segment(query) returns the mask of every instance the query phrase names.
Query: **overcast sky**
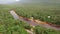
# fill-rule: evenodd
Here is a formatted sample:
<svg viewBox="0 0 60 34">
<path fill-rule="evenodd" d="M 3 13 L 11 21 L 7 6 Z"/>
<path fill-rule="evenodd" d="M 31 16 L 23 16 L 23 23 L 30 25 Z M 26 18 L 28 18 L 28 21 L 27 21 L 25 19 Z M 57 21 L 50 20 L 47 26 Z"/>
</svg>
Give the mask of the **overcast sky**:
<svg viewBox="0 0 60 34">
<path fill-rule="evenodd" d="M 17 0 L 0 0 L 0 4 L 3 4 L 15 2 Z"/>
<path fill-rule="evenodd" d="M 60 0 L 20 0 L 20 2 L 45 2 L 56 3 L 60 3 Z M 0 4 L 6 4 L 10 3 L 17 2 L 16 0 L 0 0 Z"/>
</svg>

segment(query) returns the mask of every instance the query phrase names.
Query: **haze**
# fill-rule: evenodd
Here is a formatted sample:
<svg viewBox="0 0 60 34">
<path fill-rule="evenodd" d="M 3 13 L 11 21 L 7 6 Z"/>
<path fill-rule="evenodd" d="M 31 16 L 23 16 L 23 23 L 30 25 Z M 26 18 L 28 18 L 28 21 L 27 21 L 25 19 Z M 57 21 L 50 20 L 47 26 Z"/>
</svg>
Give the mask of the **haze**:
<svg viewBox="0 0 60 34">
<path fill-rule="evenodd" d="M 40 2 L 38 3 L 42 2 L 51 3 L 60 3 L 60 0 L 19 0 L 21 1 L 17 0 L 0 0 L 0 4 L 5 4 L 14 3 L 18 1 L 19 1 L 20 4 L 20 2 L 25 3 L 33 3 L 33 2 L 37 3 Z"/>
<path fill-rule="evenodd" d="M 18 1 L 20 0 L 0 0 L 0 4 L 6 4 L 13 3 Z"/>
</svg>

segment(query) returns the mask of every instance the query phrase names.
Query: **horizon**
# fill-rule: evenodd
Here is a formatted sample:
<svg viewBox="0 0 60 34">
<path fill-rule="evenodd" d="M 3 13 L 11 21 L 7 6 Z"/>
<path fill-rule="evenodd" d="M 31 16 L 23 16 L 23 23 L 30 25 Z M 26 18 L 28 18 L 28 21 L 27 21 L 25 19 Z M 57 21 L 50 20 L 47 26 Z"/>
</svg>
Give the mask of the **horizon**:
<svg viewBox="0 0 60 34">
<path fill-rule="evenodd" d="M 22 3 L 20 2 L 25 3 L 41 3 L 39 2 L 45 3 L 43 2 L 48 3 L 59 3 L 60 5 L 60 0 L 0 0 L 0 4 L 8 4 L 17 2 Z"/>
</svg>

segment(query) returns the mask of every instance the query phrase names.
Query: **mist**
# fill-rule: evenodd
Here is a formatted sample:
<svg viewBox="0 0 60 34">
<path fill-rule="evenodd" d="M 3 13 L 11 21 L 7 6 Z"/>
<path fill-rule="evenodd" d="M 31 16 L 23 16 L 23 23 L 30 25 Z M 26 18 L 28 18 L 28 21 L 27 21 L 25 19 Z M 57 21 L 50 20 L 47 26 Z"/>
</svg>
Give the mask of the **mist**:
<svg viewBox="0 0 60 34">
<path fill-rule="evenodd" d="M 22 0 L 18 1 L 18 4 L 19 3 L 55 3 L 60 4 L 60 0 Z M 17 1 L 15 0 L 0 0 L 0 4 L 7 4 L 16 3 Z"/>
</svg>

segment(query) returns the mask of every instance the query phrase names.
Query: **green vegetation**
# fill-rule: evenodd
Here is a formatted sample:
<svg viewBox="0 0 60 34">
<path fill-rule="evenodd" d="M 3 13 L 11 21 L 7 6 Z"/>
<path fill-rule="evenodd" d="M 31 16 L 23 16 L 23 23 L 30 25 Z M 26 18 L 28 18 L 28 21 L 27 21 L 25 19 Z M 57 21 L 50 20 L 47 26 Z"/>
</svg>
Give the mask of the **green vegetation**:
<svg viewBox="0 0 60 34">
<path fill-rule="evenodd" d="M 55 29 L 50 29 L 40 26 L 36 26 L 34 30 L 35 33 L 38 34 L 60 34 L 60 31 L 54 30 Z"/>
<path fill-rule="evenodd" d="M 10 15 L 8 11 L 9 11 L 11 7 L 8 7 L 0 6 L 0 34 L 28 34 L 25 30 L 25 29 L 22 24 L 25 23 L 18 20 L 14 20 L 14 18 Z"/>
<path fill-rule="evenodd" d="M 51 23 L 55 24 L 60 25 L 60 7 L 58 6 L 39 6 L 35 5 L 37 6 L 22 6 L 17 8 L 17 7 L 14 9 L 18 15 L 22 16 L 27 18 L 34 17 L 34 19 L 39 19 L 39 20 Z M 50 16 L 50 18 L 47 17 Z"/>
<path fill-rule="evenodd" d="M 17 7 L 12 6 L 8 6 L 4 5 L 5 6 L 1 5 L 0 6 L 0 34 L 28 34 L 28 31 L 27 33 L 25 29 L 29 29 L 29 30 L 33 27 L 28 24 L 24 22 L 18 20 L 14 20 L 14 18 L 10 15 L 9 10 L 11 10 L 13 8 L 16 12 L 18 15 L 22 16 L 27 18 L 34 17 L 34 19 L 38 19 L 42 21 L 50 22 L 54 24 L 60 25 L 60 15 L 59 17 L 60 13 L 60 11 L 59 13 L 60 9 L 59 11 L 60 7 L 54 6 L 55 7 L 50 6 L 52 7 L 46 6 L 17 6 L 19 7 L 15 6 Z M 34 32 L 37 34 L 60 34 L 60 31 L 55 30 L 51 29 L 48 29 L 41 26 L 40 28 L 40 26 L 36 26 L 34 29 Z M 51 16 L 51 18 L 47 18 L 47 16 Z"/>
</svg>

